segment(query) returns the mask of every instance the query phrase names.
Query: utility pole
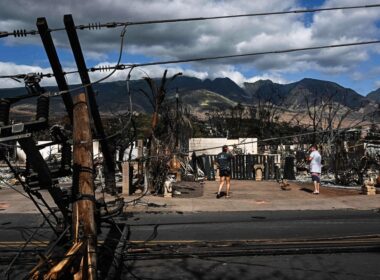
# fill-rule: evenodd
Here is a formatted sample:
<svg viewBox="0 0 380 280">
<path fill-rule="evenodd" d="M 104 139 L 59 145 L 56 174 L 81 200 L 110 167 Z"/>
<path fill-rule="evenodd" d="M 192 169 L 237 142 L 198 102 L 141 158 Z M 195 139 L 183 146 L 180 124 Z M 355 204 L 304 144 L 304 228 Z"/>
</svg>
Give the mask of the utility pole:
<svg viewBox="0 0 380 280">
<path fill-rule="evenodd" d="M 65 92 L 61 95 L 66 108 L 66 110 L 70 119 L 70 123 L 72 124 L 73 118 L 73 103 L 65 77 L 59 59 L 54 43 L 51 36 L 50 30 L 48 26 L 46 18 L 42 17 L 37 19 L 37 23 L 36 24 L 42 41 L 56 80 L 59 90 Z"/>
<path fill-rule="evenodd" d="M 95 96 L 95 93 L 93 89 L 81 47 L 78 36 L 73 19 L 71 15 L 64 15 L 64 24 L 78 69 L 81 80 L 87 94 L 87 100 L 92 118 L 94 123 L 95 130 L 99 139 L 104 160 L 104 170 L 107 192 L 116 193 L 115 171 L 114 148 L 111 149 L 105 133 L 98 108 Z"/>
<path fill-rule="evenodd" d="M 47 280 L 60 279 L 68 279 L 67 275 L 73 276 L 73 279 L 78 279 L 97 280 L 97 257 L 96 253 L 97 237 L 95 218 L 95 200 L 93 176 L 93 167 L 92 136 L 90 124 L 90 119 L 86 99 L 86 95 L 83 93 L 74 97 L 73 118 L 73 167 L 74 171 L 72 193 L 73 193 L 72 220 L 73 243 L 69 250 L 66 251 L 64 258 L 50 269 L 47 273 L 43 275 L 43 279 Z M 31 272 L 30 279 L 42 279 L 38 266 Z"/>
<path fill-rule="evenodd" d="M 74 98 L 74 109 L 73 114 L 74 118 L 73 129 L 73 167 L 74 171 L 73 190 L 74 201 L 73 206 L 73 227 L 74 243 L 84 241 L 85 251 L 81 264 L 83 279 L 96 279 L 96 269 L 97 265 L 96 250 L 97 240 L 96 235 L 95 212 L 95 200 L 93 176 L 93 153 L 92 138 L 89 115 L 86 98 L 86 95 L 82 93 Z"/>
<path fill-rule="evenodd" d="M 180 148 L 179 150 L 179 98 L 178 87 L 176 90 L 176 96 L 175 94 L 176 100 L 176 134 L 175 149 L 179 152 Z"/>
</svg>

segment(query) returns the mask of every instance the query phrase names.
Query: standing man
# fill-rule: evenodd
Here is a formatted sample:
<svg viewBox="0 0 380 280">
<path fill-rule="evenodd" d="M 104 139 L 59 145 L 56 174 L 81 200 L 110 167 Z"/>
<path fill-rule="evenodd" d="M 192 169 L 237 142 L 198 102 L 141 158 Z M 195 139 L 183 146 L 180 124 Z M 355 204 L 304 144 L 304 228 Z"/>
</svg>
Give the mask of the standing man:
<svg viewBox="0 0 380 280">
<path fill-rule="evenodd" d="M 233 157 L 231 153 L 229 152 L 227 144 L 222 147 L 222 152 L 217 155 L 216 160 L 219 168 L 220 182 L 219 189 L 216 197 L 218 200 L 221 196 L 221 191 L 223 187 L 224 183 L 225 180 L 226 182 L 226 198 L 229 198 L 230 184 L 230 179 L 231 173 L 230 164 L 231 160 Z"/>
<path fill-rule="evenodd" d="M 321 167 L 322 169 L 321 160 L 321 156 L 317 149 L 317 145 L 314 145 L 310 147 L 311 152 L 309 156 L 310 166 L 310 171 L 312 180 L 314 184 L 314 190 L 313 194 L 319 194 L 320 183 Z"/>
</svg>

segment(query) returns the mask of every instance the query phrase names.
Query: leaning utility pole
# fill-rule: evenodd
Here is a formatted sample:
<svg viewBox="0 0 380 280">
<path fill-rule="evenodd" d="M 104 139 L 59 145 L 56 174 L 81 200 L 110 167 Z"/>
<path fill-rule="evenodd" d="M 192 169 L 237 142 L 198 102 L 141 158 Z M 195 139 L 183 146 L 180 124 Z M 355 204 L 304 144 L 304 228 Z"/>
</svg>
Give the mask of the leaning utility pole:
<svg viewBox="0 0 380 280">
<path fill-rule="evenodd" d="M 62 98 L 66 108 L 71 124 L 73 120 L 73 102 L 69 91 L 69 87 L 66 81 L 54 43 L 47 22 L 46 18 L 42 17 L 37 19 L 37 23 L 36 24 L 43 44 L 57 83 L 59 91 L 62 91 Z"/>
<path fill-rule="evenodd" d="M 74 97 L 73 120 L 73 186 L 72 191 L 73 199 L 72 214 L 73 244 L 66 253 L 63 259 L 52 267 L 48 272 L 42 275 L 37 266 L 31 273 L 29 278 L 34 280 L 41 279 L 49 280 L 58 279 L 67 279 L 67 275 L 73 275 L 75 280 L 84 279 L 93 280 L 97 279 L 97 257 L 96 253 L 97 237 L 95 218 L 95 196 L 93 178 L 93 165 L 92 138 L 89 113 L 86 100 L 86 95 L 82 93 Z"/>
<path fill-rule="evenodd" d="M 75 202 L 73 204 L 73 228 L 74 244 L 83 241 L 85 245 L 85 252 L 81 264 L 82 271 L 78 271 L 84 276 L 82 279 L 96 279 L 96 247 L 97 243 L 95 217 L 95 198 L 93 176 L 93 148 L 89 114 L 86 99 L 86 95 L 82 93 L 74 98 L 74 108 L 73 115 L 74 119 L 73 126 L 73 167 L 74 171 L 73 190 L 73 198 Z"/>
<path fill-rule="evenodd" d="M 65 27 L 73 53 L 77 66 L 81 80 L 87 94 L 87 100 L 90 110 L 89 110 L 94 123 L 95 131 L 99 140 L 104 160 L 104 171 L 106 183 L 106 190 L 112 193 L 116 193 L 115 170 L 115 161 L 111 152 L 110 146 L 105 133 L 98 108 L 94 92 L 88 72 L 75 25 L 73 20 L 72 15 L 64 15 L 64 21 Z"/>
</svg>

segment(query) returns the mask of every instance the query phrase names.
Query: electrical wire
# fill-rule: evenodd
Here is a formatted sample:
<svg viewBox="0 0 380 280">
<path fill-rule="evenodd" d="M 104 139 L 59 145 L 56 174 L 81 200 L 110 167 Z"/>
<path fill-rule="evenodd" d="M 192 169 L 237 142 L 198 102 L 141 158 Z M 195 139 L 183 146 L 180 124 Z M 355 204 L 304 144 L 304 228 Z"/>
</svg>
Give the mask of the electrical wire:
<svg viewBox="0 0 380 280">
<path fill-rule="evenodd" d="M 132 96 L 130 88 L 130 84 L 131 72 L 135 69 L 137 68 L 131 66 L 127 76 L 126 83 L 126 88 L 129 101 L 129 117 L 127 122 L 119 131 L 100 140 L 105 140 L 113 138 L 116 136 L 121 135 L 125 130 L 129 128 L 129 124 L 131 123 L 133 115 L 133 109 Z"/>
<path fill-rule="evenodd" d="M 29 198 L 34 204 L 40 213 L 45 219 L 55 234 L 57 234 L 57 232 L 55 228 L 50 220 L 47 215 L 43 212 L 39 203 L 33 197 L 29 191 L 26 192 Z M 30 189 L 29 185 L 21 179 L 19 174 L 14 168 L 6 156 L 4 156 L 2 157 L 12 172 L 15 176 L 18 181 L 20 182 L 23 187 L 25 191 L 29 189 Z M 53 212 L 49 213 L 53 215 L 55 216 Z M 48 210 L 52 210 L 48 207 L 47 208 Z M 42 205 L 45 207 L 46 207 L 46 205 Z"/>
<path fill-rule="evenodd" d="M 252 56 L 256 56 L 272 54 L 278 54 L 296 52 L 302 51 L 319 50 L 324 49 L 345 47 L 365 45 L 374 44 L 379 44 L 380 40 L 374 40 L 370 41 L 354 42 L 351 43 L 337 44 L 317 46 L 301 48 L 296 48 L 280 50 L 269 51 L 240 54 L 229 55 L 213 56 L 205 57 L 174 60 L 161 61 L 135 64 L 126 64 L 127 66 L 134 67 L 140 67 L 157 65 L 170 64 L 174 64 L 190 62 L 195 62 L 213 60 L 223 59 L 230 58 L 235 58 Z"/>
<path fill-rule="evenodd" d="M 111 69 L 107 70 L 113 70 L 109 74 L 93 82 L 83 85 L 71 89 L 55 92 L 46 92 L 45 95 L 49 97 L 54 97 L 58 96 L 85 88 L 89 87 L 93 85 L 101 82 L 109 78 L 118 70 L 123 70 L 131 68 L 131 67 L 120 65 L 121 60 L 124 46 L 124 42 L 125 36 L 127 29 L 125 25 L 120 34 L 120 42 L 119 53 L 116 65 Z M 11 79 L 23 78 L 27 76 L 27 74 L 17 74 L 15 75 L 10 75 L 0 76 L 0 78 L 13 78 Z M 37 73 L 41 77 L 53 77 L 55 74 L 47 73 Z M 93 70 L 94 68 L 87 69 L 87 71 L 104 71 L 105 67 L 98 67 L 97 70 Z M 78 70 L 68 72 L 64 72 L 65 75 L 68 74 L 78 73 Z"/>
<path fill-rule="evenodd" d="M 252 17 L 264 16 L 277 15 L 294 14 L 309 13 L 313 13 L 326 11 L 341 10 L 359 9 L 368 8 L 376 8 L 380 7 L 380 4 L 374 4 L 370 5 L 350 6 L 339 7 L 321 8 L 308 9 L 304 9 L 284 11 L 272 12 L 252 13 L 244 14 L 230 15 L 222 16 L 204 17 L 182 18 L 173 19 L 159 20 L 140 21 L 134 22 L 128 22 L 125 24 L 132 25 L 144 25 L 149 24 L 170 23 L 177 22 L 200 21 L 210 20 L 225 19 L 231 18 Z"/>
<path fill-rule="evenodd" d="M 9 279 L 9 274 L 11 269 L 15 262 L 21 254 L 26 247 L 32 240 L 34 236 L 44 225 L 47 220 L 45 219 L 44 219 L 40 226 L 36 228 L 34 232 L 32 233 L 28 239 L 24 244 L 19 250 L 16 255 L 12 260 L 8 266 L 4 273 L 4 278 Z"/>
<path fill-rule="evenodd" d="M 146 63 L 124 64 L 120 63 L 121 59 L 123 41 L 124 35 L 120 35 L 122 36 L 120 49 L 118 61 L 115 66 L 99 67 L 95 67 L 89 68 L 91 72 L 99 71 L 112 70 L 112 72 L 106 76 L 94 82 L 84 85 L 78 87 L 73 89 L 63 91 L 55 92 L 49 92 L 45 93 L 50 97 L 53 97 L 61 95 L 68 92 L 78 90 L 101 82 L 107 79 L 113 75 L 117 70 L 121 70 L 134 69 L 138 67 L 142 67 L 158 65 L 179 64 L 179 63 L 196 62 L 224 59 L 233 58 L 237 58 L 253 56 L 258 56 L 272 54 L 277 54 L 297 52 L 317 50 L 326 49 L 359 46 L 366 45 L 379 44 L 380 40 L 376 40 L 356 42 L 337 44 L 326 45 L 316 46 L 301 48 L 297 48 L 278 50 L 260 52 L 256 52 L 240 54 L 225 55 L 217 56 L 197 57 L 185 59 L 173 60 L 150 62 Z M 14 75 L 0 76 L 0 78 L 10 78 L 25 75 L 23 74 L 18 74 Z M 41 74 L 46 76 L 52 74 Z M 78 71 L 72 71 L 73 73 Z"/>
<path fill-rule="evenodd" d="M 14 191 L 19 193 L 21 195 L 28 199 L 30 199 L 29 197 L 22 192 L 20 191 L 9 183 L 2 178 L 0 178 L 0 181 L 10 188 Z M 41 207 L 42 206 L 44 207 L 46 206 L 41 203 L 39 203 Z"/>
<path fill-rule="evenodd" d="M 264 52 L 230 55 L 196 58 L 146 63 L 125 65 L 120 63 L 123 43 L 125 33 L 128 26 L 158 23 L 177 22 L 186 21 L 207 20 L 227 18 L 245 17 L 274 15 L 294 13 L 311 13 L 325 11 L 370 8 L 375 8 L 380 7 L 380 4 L 374 4 L 372 5 L 351 6 L 324 8 L 312 9 L 296 10 L 277 12 L 256 13 L 224 16 L 189 18 L 185 18 L 162 20 L 154 20 L 135 22 L 117 23 L 115 22 L 103 24 L 88 24 L 87 26 L 81 25 L 75 27 L 78 29 L 98 29 L 101 27 L 112 27 L 123 26 L 123 29 L 121 33 L 121 44 L 118 61 L 115 66 L 108 66 L 92 67 L 86 70 L 89 72 L 113 70 L 110 74 L 88 85 L 83 85 L 82 87 L 73 89 L 71 91 L 77 90 L 103 81 L 113 75 L 116 70 L 125 70 L 132 66 L 132 67 L 168 64 L 192 62 L 221 59 L 270 54 L 322 49 L 325 48 L 330 48 L 350 46 L 379 43 L 380 41 L 372 41 L 351 43 L 303 48 Z M 2 75 L 0 78 L 10 78 L 19 81 L 16 79 L 22 79 L 28 74 L 16 74 L 12 75 Z M 55 75 L 51 73 L 37 73 L 42 77 L 52 77 Z M 73 71 L 63 72 L 64 75 L 78 73 L 78 69 Z M 63 91 L 59 93 L 50 93 L 50 96 L 56 96 L 64 93 L 68 93 L 68 91 Z M 50 29 L 50 32 L 60 30 L 64 30 L 64 28 L 58 29 Z M 30 34 L 39 34 L 34 29 Z M 0 38 L 3 33 L 5 32 L 0 32 Z M 96 26 L 99 28 L 94 28 Z"/>
<path fill-rule="evenodd" d="M 180 18 L 157 20 L 137 21 L 118 22 L 96 23 L 90 23 L 86 25 L 83 24 L 75 26 L 75 29 L 84 30 L 86 29 L 91 30 L 99 30 L 104 27 L 107 28 L 125 27 L 126 26 L 155 24 L 170 23 L 181 22 L 202 21 L 209 20 L 228 19 L 233 18 L 252 17 L 256 17 L 276 15 L 296 14 L 321 12 L 339 10 L 367 9 L 372 8 L 376 8 L 380 7 L 380 4 L 367 4 L 365 5 L 334 7 L 303 9 L 285 11 L 269 12 L 253 13 L 230 15 L 220 16 L 202 17 Z M 24 37 L 28 35 L 36 35 L 40 33 L 36 30 L 17 29 L 12 32 L 2 31 L 0 33 L 0 38 L 4 38 L 12 35 L 17 38 Z M 49 30 L 49 32 L 62 31 L 66 28 L 54 28 Z"/>
<path fill-rule="evenodd" d="M 52 259 L 51 256 L 51 254 L 53 251 L 64 237 L 65 237 L 68 231 L 71 227 L 71 225 L 68 225 L 54 242 L 50 245 L 48 249 L 44 254 L 43 262 L 41 262 L 36 266 L 41 267 L 43 267 L 48 261 Z M 23 279 L 27 280 L 25 279 L 30 279 L 28 274 L 28 276 Z M 65 245 L 70 244 L 68 243 L 72 241 L 68 241 Z M 64 259 L 64 258 L 65 257 L 61 258 Z M 64 247 L 63 245 L 62 247 Z"/>
<path fill-rule="evenodd" d="M 276 140 L 288 139 L 296 137 L 308 136 L 317 134 L 323 134 L 330 133 L 331 131 L 331 130 L 327 131 L 317 131 L 302 133 L 297 134 L 278 137 L 266 138 L 266 139 L 251 141 L 246 141 L 248 142 L 233 144 L 237 146 L 251 144 L 262 142 L 268 142 Z M 356 127 L 342 128 L 333 129 L 332 131 L 336 132 L 342 132 L 347 131 L 353 129 L 363 130 L 367 130 L 369 128 L 363 128 L 360 126 Z M 225 145 L 219 145 L 221 146 L 207 147 L 209 148 L 197 149 L 189 150 L 189 153 L 203 151 L 211 149 L 219 149 L 223 147 Z M 374 123 L 370 123 L 373 124 L 380 124 L 380 122 L 376 122 Z"/>
<path fill-rule="evenodd" d="M 26 195 L 22 192 L 10 184 L 9 182 L 5 181 L 5 179 L 1 178 L 0 177 L 0 181 L 8 187 L 14 191 L 18 193 L 26 198 L 30 200 L 30 197 Z M 45 203 L 41 203 L 36 201 L 36 202 L 39 206 L 47 208 L 49 211 L 49 208 L 47 204 Z M 50 211 L 53 216 L 55 216 L 54 212 L 51 209 Z"/>
</svg>

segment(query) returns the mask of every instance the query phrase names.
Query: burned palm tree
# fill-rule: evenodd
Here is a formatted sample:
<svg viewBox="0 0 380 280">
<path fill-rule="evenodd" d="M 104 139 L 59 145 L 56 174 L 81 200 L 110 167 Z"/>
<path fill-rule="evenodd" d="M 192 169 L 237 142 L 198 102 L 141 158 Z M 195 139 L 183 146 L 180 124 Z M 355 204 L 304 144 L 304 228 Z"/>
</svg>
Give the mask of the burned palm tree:
<svg viewBox="0 0 380 280">
<path fill-rule="evenodd" d="M 169 168 L 167 164 L 171 156 L 172 151 L 175 149 L 175 132 L 173 128 L 171 128 L 171 123 L 162 117 L 164 114 L 163 105 L 167 92 L 167 85 L 182 73 L 178 73 L 174 75 L 169 79 L 167 77 L 167 69 L 165 71 L 159 85 L 157 85 L 156 81 L 148 77 L 144 78 L 148 85 L 151 92 L 147 92 L 141 88 L 141 91 L 147 98 L 153 110 L 152 115 L 150 132 L 148 137 L 147 156 L 146 166 L 148 173 L 148 188 L 156 193 L 160 193 Z"/>
</svg>

